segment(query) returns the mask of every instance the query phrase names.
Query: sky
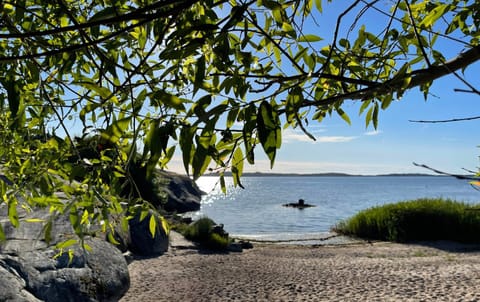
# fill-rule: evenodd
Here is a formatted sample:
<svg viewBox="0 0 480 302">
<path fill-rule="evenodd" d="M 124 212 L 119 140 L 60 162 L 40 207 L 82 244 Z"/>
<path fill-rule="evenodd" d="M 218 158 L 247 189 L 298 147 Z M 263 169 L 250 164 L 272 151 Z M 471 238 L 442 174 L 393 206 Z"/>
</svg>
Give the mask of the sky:
<svg viewBox="0 0 480 302">
<path fill-rule="evenodd" d="M 303 173 L 307 174 L 333 172 L 368 175 L 391 173 L 432 173 L 428 169 L 414 166 L 414 162 L 450 173 L 467 173 L 464 169 L 477 171 L 479 166 L 480 144 L 479 137 L 475 134 L 480 120 L 444 123 L 417 123 L 410 120 L 440 120 L 480 116 L 479 106 L 480 96 L 470 93 L 453 92 L 455 88 L 468 89 L 461 81 L 452 75 L 440 79 L 433 84 L 427 102 L 418 88 L 405 93 L 401 100 L 396 100 L 384 111 L 380 112 L 377 131 L 371 125 L 366 129 L 364 116 L 358 116 L 360 102 L 346 101 L 343 107 L 352 121 L 351 127 L 337 116 L 327 118 L 321 123 L 311 123 L 307 129 L 316 137 L 316 141 L 311 140 L 299 130 L 290 129 L 284 130 L 282 147 L 278 152 L 274 167 L 270 170 L 270 164 L 260 147 L 256 151 L 256 163 L 253 167 L 245 162 L 244 172 Z M 324 14 L 319 18 L 325 31 L 313 32 L 324 37 L 331 37 L 338 13 L 344 10 L 345 3 L 339 7 L 339 0 L 331 4 L 324 1 Z M 468 68 L 464 76 L 475 87 L 480 88 L 480 62 Z M 372 16 L 364 15 L 367 29 L 383 22 L 378 15 Z M 180 172 L 184 172 L 180 157 L 176 156 L 169 165 L 170 169 Z M 447 59 L 455 57 L 458 53 L 446 46 L 445 51 Z M 389 1 L 384 1 L 383 8 L 388 6 Z M 344 19 L 354 16 L 353 13 Z M 350 27 L 351 23 L 345 22 Z"/>
<path fill-rule="evenodd" d="M 432 173 L 427 169 L 414 166 L 413 162 L 451 173 L 465 174 L 465 169 L 476 171 L 479 166 L 480 144 L 479 136 L 475 134 L 478 128 L 480 120 L 445 123 L 416 123 L 409 120 L 439 120 L 480 116 L 479 106 L 480 96 L 471 94 L 454 92 L 453 88 L 465 88 L 456 78 L 449 76 L 434 83 L 431 89 L 432 96 L 426 101 L 418 90 L 409 91 L 400 101 L 395 101 L 384 111 L 380 111 L 378 127 L 375 131 L 371 125 L 366 129 L 364 116 L 359 116 L 359 102 L 347 102 L 343 109 L 349 114 L 352 124 L 348 125 L 339 117 L 326 118 L 322 123 L 311 123 L 307 129 L 318 139 L 314 142 L 298 130 L 286 129 L 282 135 L 283 142 L 276 159 L 274 168 L 270 170 L 270 164 L 260 147 L 256 151 L 256 162 L 254 166 L 245 163 L 244 172 L 281 173 L 302 173 L 306 174 L 332 172 L 368 175 L 392 173 Z M 184 172 L 180 157 L 175 157 L 169 165 L 169 168 L 178 172 Z M 467 74 L 467 78 L 474 80 L 476 75 L 480 73 L 480 65 L 478 62 Z M 476 79 L 477 87 L 480 87 L 480 81 Z"/>
<path fill-rule="evenodd" d="M 425 102 L 423 95 L 417 88 L 405 93 L 401 100 L 396 100 L 384 111 L 380 111 L 377 131 L 371 126 L 365 128 L 365 116 L 358 116 L 360 102 L 347 100 L 342 108 L 349 116 L 352 122 L 350 126 L 336 115 L 324 119 L 321 123 L 311 122 L 306 129 L 316 137 L 316 141 L 312 141 L 298 129 L 284 129 L 282 147 L 278 150 L 274 167 L 270 170 L 270 163 L 260 146 L 255 150 L 256 165 L 250 165 L 245 162 L 244 172 L 301 173 L 305 174 L 335 172 L 354 174 L 371 175 L 393 173 L 432 173 L 424 168 L 416 167 L 413 163 L 424 164 L 447 173 L 462 174 L 468 173 L 464 169 L 477 171 L 479 166 L 480 144 L 479 136 L 475 134 L 480 120 L 445 123 L 415 123 L 410 120 L 440 120 L 480 116 L 480 96 L 470 93 L 453 92 L 455 88 L 468 89 L 456 76 L 451 75 L 435 81 L 430 90 L 430 95 Z M 317 23 L 306 23 L 305 33 L 311 33 L 321 36 L 328 42 L 332 40 L 337 16 L 352 2 L 348 1 L 323 2 L 323 15 L 317 18 Z M 356 35 L 359 26 L 365 24 L 370 31 L 379 25 L 383 28 L 387 22 L 380 15 L 367 13 L 357 23 L 352 35 Z M 480 88 L 480 61 L 468 68 L 463 76 L 476 88 Z M 181 156 L 178 152 L 168 165 L 168 169 L 180 173 L 185 174 Z M 456 57 L 459 51 L 445 44 L 443 51 L 448 59 Z M 354 11 L 345 17 L 344 28 L 350 28 L 358 11 Z M 379 7 L 388 11 L 392 1 L 379 1 Z"/>
</svg>

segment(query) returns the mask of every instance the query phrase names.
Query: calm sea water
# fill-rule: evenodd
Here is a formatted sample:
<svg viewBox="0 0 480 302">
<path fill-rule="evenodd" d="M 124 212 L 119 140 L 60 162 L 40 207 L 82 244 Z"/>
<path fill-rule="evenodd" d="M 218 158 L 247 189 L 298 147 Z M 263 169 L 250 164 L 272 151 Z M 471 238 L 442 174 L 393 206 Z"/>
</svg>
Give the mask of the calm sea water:
<svg viewBox="0 0 480 302">
<path fill-rule="evenodd" d="M 202 200 L 201 210 L 192 214 L 194 219 L 205 216 L 209 217 L 218 223 L 224 224 L 226 231 L 235 236 L 267 240 L 277 240 L 327 236 L 332 226 L 364 209 L 388 203 L 425 197 L 443 197 L 471 203 L 480 203 L 480 192 L 471 187 L 468 182 L 449 177 L 411 176 L 400 176 L 320 177 L 316 176 L 268 177 L 245 177 L 241 179 L 245 189 L 232 187 L 232 178 L 227 178 L 227 195 L 223 194 L 218 183 L 218 177 L 209 176 L 200 178 L 197 183 L 203 191 L 208 193 Z M 286 203 L 295 202 L 301 198 L 314 207 L 301 210 L 281 206 Z"/>
</svg>

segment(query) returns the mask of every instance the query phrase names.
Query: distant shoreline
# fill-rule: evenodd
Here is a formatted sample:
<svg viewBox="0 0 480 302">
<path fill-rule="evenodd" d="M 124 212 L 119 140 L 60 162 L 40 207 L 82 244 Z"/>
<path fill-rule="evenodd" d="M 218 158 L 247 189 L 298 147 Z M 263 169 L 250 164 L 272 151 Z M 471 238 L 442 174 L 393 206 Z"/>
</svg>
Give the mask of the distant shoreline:
<svg viewBox="0 0 480 302">
<path fill-rule="evenodd" d="M 455 176 L 418 173 L 393 173 L 387 174 L 365 175 L 359 174 L 337 173 L 333 172 L 325 173 L 314 173 L 310 174 L 298 173 L 274 173 L 252 172 L 242 173 L 242 177 L 453 177 Z M 205 174 L 202 176 L 219 176 L 219 173 L 211 173 L 209 174 Z M 227 172 L 223 175 L 228 176 L 232 176 L 231 172 Z M 468 174 L 463 176 L 469 176 Z"/>
</svg>

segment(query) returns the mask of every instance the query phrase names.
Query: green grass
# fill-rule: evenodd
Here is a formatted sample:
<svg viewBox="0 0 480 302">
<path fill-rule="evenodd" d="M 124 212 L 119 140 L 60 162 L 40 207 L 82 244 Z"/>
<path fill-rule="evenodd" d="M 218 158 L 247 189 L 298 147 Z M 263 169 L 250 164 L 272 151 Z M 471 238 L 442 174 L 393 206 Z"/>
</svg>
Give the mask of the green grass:
<svg viewBox="0 0 480 302">
<path fill-rule="evenodd" d="M 334 231 L 346 235 L 369 239 L 401 242 L 427 240 L 449 240 L 467 243 L 480 243 L 480 208 L 466 203 L 442 199 L 420 199 L 407 201 L 370 208 L 362 211 L 350 218 L 341 222 L 334 227 Z"/>
</svg>

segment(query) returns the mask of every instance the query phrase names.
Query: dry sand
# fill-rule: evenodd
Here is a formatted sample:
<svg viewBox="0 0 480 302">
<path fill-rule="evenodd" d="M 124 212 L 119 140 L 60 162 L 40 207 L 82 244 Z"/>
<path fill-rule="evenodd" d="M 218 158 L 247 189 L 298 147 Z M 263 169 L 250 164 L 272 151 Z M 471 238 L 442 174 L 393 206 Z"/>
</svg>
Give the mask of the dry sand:
<svg viewBox="0 0 480 302">
<path fill-rule="evenodd" d="M 467 246 L 443 242 L 432 244 L 399 244 L 378 242 L 372 244 L 368 243 L 328 246 L 301 246 L 265 244 L 255 244 L 253 249 L 245 250 L 241 253 L 217 254 L 202 253 L 196 250 L 179 246 L 173 247 L 166 254 L 156 258 L 134 260 L 129 266 L 131 278 L 131 286 L 128 292 L 120 301 L 271 301 L 480 301 L 480 250 Z"/>
</svg>

